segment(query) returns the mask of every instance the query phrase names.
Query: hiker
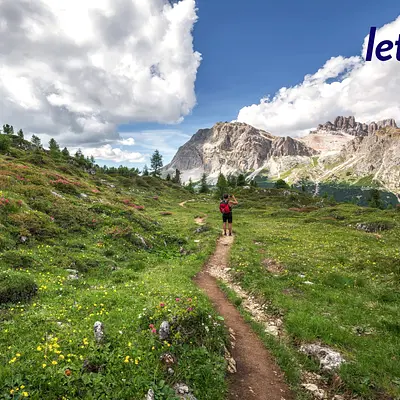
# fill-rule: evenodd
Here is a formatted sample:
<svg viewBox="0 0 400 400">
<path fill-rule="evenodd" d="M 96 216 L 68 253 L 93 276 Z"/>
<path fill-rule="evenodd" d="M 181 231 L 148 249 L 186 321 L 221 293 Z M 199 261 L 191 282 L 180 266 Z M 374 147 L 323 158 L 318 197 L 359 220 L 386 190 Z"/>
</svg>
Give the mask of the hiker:
<svg viewBox="0 0 400 400">
<path fill-rule="evenodd" d="M 220 204 L 220 211 L 222 214 L 224 235 L 227 235 L 226 224 L 228 221 L 229 231 L 229 236 L 232 236 L 232 207 L 233 205 L 237 205 L 238 203 L 234 195 L 232 195 L 224 194 Z"/>
</svg>

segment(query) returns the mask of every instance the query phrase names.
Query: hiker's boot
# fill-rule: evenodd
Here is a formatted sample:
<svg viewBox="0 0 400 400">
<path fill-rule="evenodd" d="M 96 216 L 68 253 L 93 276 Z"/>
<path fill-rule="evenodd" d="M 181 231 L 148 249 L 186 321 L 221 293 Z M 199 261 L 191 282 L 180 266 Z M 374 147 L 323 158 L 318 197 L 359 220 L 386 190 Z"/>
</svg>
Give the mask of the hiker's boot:
<svg viewBox="0 0 400 400">
<path fill-rule="evenodd" d="M 227 236 L 227 232 L 225 230 L 224 235 Z"/>
</svg>

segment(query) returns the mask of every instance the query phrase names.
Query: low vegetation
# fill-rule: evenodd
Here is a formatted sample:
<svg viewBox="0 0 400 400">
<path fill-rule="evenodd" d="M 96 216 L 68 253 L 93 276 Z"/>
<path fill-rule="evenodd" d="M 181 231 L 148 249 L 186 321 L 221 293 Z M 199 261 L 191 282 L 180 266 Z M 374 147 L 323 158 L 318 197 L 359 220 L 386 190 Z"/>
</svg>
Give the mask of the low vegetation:
<svg viewBox="0 0 400 400">
<path fill-rule="evenodd" d="M 21 136 L 0 135 L 0 275 L 0 399 L 143 399 L 150 388 L 154 390 L 156 399 L 177 400 L 173 385 L 184 381 L 199 400 L 224 400 L 226 391 L 224 349 L 227 337 L 222 318 L 216 314 L 207 298 L 196 288 L 191 279 L 201 268 L 214 250 L 221 224 L 217 201 L 203 180 L 201 194 L 195 194 L 193 185 L 187 190 L 181 187 L 178 172 L 167 181 L 146 173 L 141 177 L 137 170 L 99 168 L 80 154 L 72 158 L 53 143 L 53 153 L 41 151 L 39 141 L 29 145 Z M 384 210 L 347 204 L 337 204 L 331 199 L 313 197 L 290 189 L 281 182 L 276 189 L 257 189 L 254 181 L 248 188 L 242 178 L 235 182 L 235 193 L 239 203 L 234 212 L 235 243 L 232 250 L 230 265 L 234 280 L 266 304 L 268 313 L 282 319 L 287 338 L 283 343 L 266 334 L 258 324 L 253 325 L 286 371 L 288 381 L 298 392 L 298 398 L 304 398 L 299 385 L 302 369 L 320 373 L 318 364 L 296 351 L 303 343 L 322 343 L 339 351 L 347 361 L 335 374 L 322 374 L 327 384 L 335 382 L 337 393 L 351 393 L 365 399 L 395 399 L 400 397 L 399 337 L 400 305 L 400 213 L 398 208 Z M 104 325 L 104 341 L 97 343 L 92 328 L 98 320 Z M 227 191 L 234 180 L 220 178 L 218 191 Z M 170 331 L 164 340 L 159 328 L 163 321 L 169 321 Z M 205 216 L 201 230 L 195 223 L 196 217 Z M 229 293 L 235 304 L 240 307 L 240 299 Z M 159 158 L 153 167 L 160 168 Z"/>
</svg>

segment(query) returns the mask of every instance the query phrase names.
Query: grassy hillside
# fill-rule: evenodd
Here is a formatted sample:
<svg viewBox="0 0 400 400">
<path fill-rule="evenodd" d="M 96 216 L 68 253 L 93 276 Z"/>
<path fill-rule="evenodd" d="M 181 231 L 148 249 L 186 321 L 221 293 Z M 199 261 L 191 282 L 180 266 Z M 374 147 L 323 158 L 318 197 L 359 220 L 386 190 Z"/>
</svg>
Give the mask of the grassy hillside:
<svg viewBox="0 0 400 400">
<path fill-rule="evenodd" d="M 285 200 L 275 195 L 273 190 L 265 192 L 264 197 L 242 199 L 241 206 L 237 211 L 237 239 L 231 255 L 231 271 L 236 281 L 249 292 L 261 299 L 270 315 L 281 317 L 289 338 L 285 345 L 297 350 L 301 344 L 318 342 L 326 344 L 339 351 L 348 362 L 342 366 L 339 372 L 341 382 L 339 392 L 347 388 L 366 399 L 400 399 L 400 365 L 399 361 L 400 335 L 400 210 L 382 210 L 363 208 L 348 204 L 326 205 L 322 207 L 304 207 L 305 200 L 290 194 Z M 298 365 L 306 366 L 311 370 L 318 371 L 318 366 L 296 352 L 291 352 Z M 326 375 L 326 381 L 332 383 L 333 376 Z M 284 361 L 293 364 L 293 359 Z M 258 208 L 256 201 L 263 206 Z"/>
<path fill-rule="evenodd" d="M 157 399 L 175 399 L 171 388 L 175 382 L 184 382 L 202 399 L 222 399 L 224 395 L 224 377 L 225 371 L 224 350 L 225 332 L 220 320 L 206 299 L 191 282 L 191 278 L 201 267 L 212 251 L 217 232 L 215 228 L 203 233 L 196 233 L 195 217 L 198 213 L 196 203 L 189 208 L 178 207 L 178 202 L 189 199 L 189 193 L 173 184 L 150 177 L 124 177 L 88 174 L 69 162 L 53 161 L 47 154 L 41 153 L 39 163 L 35 155 L 12 149 L 9 156 L 0 156 L 0 398 L 15 399 L 26 397 L 34 399 L 143 399 L 149 388 L 154 388 Z M 105 342 L 101 346 L 95 343 L 93 329 L 95 321 L 103 322 L 105 330 Z M 165 319 L 172 324 L 170 337 L 166 340 L 159 340 L 159 326 Z M 177 358 L 172 375 L 159 357 L 168 352 Z"/>
<path fill-rule="evenodd" d="M 0 156 L 0 399 L 143 399 L 149 388 L 153 388 L 157 399 L 176 399 L 171 388 L 178 382 L 186 382 L 199 400 L 221 400 L 226 397 L 224 348 L 227 336 L 221 319 L 191 280 L 214 250 L 221 223 L 217 200 L 208 195 L 193 195 L 173 183 L 150 177 L 105 174 L 71 158 L 52 159 L 46 152 L 13 147 Z M 234 212 L 235 241 L 231 256 L 231 272 L 235 281 L 265 304 L 268 313 L 283 320 L 285 339 L 277 340 L 259 331 L 287 373 L 287 379 L 295 388 L 300 382 L 300 370 L 320 372 L 317 364 L 297 351 L 302 343 L 323 343 L 339 351 L 347 361 L 335 375 L 321 374 L 327 385 L 335 385 L 338 393 L 351 392 L 365 399 L 397 399 L 400 395 L 399 343 L 400 299 L 400 214 L 398 210 L 380 210 L 335 203 L 288 190 L 254 189 L 237 191 L 239 203 Z M 97 320 L 105 325 L 105 341 L 99 345 L 95 340 L 92 328 Z M 167 340 L 159 339 L 159 328 L 163 321 L 171 322 L 171 334 Z M 194 218 L 206 214 L 208 223 L 199 230 Z M 168 366 L 166 353 L 172 354 L 176 360 Z M 178 203 L 192 199 L 183 208 Z"/>
</svg>

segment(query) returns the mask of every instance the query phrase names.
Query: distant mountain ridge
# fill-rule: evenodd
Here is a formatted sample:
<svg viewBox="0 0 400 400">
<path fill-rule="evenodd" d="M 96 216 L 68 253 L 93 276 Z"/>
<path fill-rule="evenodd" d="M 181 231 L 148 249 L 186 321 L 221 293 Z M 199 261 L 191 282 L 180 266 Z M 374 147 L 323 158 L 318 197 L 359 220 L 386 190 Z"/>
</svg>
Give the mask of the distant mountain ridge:
<svg viewBox="0 0 400 400">
<path fill-rule="evenodd" d="M 362 179 L 371 183 L 400 194 L 400 132 L 394 119 L 387 119 L 369 124 L 357 122 L 353 116 L 346 117 L 338 116 L 334 121 L 321 124 L 307 135 L 301 138 L 275 136 L 271 133 L 240 122 L 226 123 L 219 122 L 209 129 L 200 129 L 189 141 L 179 148 L 173 159 L 163 170 L 164 175 L 172 173 L 177 169 L 181 171 L 183 181 L 198 180 L 204 172 L 208 175 L 210 183 L 215 183 L 219 173 L 236 175 L 243 172 L 251 178 L 261 174 L 272 179 L 282 178 L 292 183 L 305 179 L 317 182 L 332 180 L 356 183 Z"/>
<path fill-rule="evenodd" d="M 329 133 L 336 132 L 344 133 L 355 136 L 367 136 L 368 134 L 372 134 L 378 130 L 387 127 L 398 128 L 394 119 L 386 119 L 381 121 L 375 122 L 368 124 L 356 122 L 354 116 L 347 117 L 337 116 L 333 123 L 329 121 L 324 124 L 319 124 L 316 130 L 309 133 L 313 134 L 318 133 L 322 131 L 329 132 Z"/>
</svg>

